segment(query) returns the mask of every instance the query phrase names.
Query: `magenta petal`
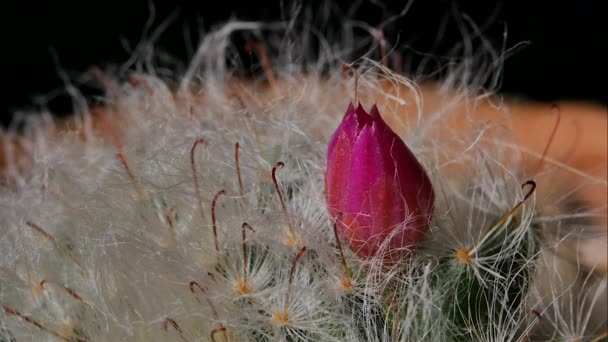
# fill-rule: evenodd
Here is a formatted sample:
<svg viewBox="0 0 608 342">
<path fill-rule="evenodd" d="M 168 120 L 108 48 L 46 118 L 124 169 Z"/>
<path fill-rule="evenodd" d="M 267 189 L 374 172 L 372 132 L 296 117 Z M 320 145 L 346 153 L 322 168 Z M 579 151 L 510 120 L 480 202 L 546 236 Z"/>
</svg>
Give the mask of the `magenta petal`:
<svg viewBox="0 0 608 342">
<path fill-rule="evenodd" d="M 373 121 L 371 117 L 364 109 L 360 103 L 357 108 L 355 113 L 356 113 L 357 122 L 359 123 L 359 132 L 360 132 L 362 128 L 368 125 L 371 125 Z"/>
<path fill-rule="evenodd" d="M 370 116 L 375 120 L 379 120 L 383 122 L 384 124 L 384 122 L 380 115 L 377 107 L 376 104 L 374 104 L 371 109 L 370 112 Z"/>
<path fill-rule="evenodd" d="M 359 130 L 354 107 L 351 102 L 338 128 L 334 133 L 329 140 L 328 147 L 328 155 L 332 153 L 336 143 L 337 138 L 339 134 L 345 134 L 353 142 Z"/>
</svg>

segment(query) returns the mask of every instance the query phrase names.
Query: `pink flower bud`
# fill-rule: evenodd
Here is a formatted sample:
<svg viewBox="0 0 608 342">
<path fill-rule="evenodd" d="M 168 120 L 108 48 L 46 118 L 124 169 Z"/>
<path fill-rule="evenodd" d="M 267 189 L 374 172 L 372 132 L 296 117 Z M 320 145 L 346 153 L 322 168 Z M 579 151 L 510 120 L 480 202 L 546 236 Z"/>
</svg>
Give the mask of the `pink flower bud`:
<svg viewBox="0 0 608 342">
<path fill-rule="evenodd" d="M 325 177 L 326 199 L 330 215 L 334 220 L 342 213 L 338 230 L 354 252 L 362 258 L 374 257 L 389 236 L 387 255 L 392 259 L 406 257 L 421 239 L 428 228 L 433 211 L 434 197 L 432 185 L 424 169 L 405 144 L 382 119 L 375 104 L 369 115 L 360 104 L 356 110 L 351 103 L 340 125 L 329 141 Z"/>
</svg>

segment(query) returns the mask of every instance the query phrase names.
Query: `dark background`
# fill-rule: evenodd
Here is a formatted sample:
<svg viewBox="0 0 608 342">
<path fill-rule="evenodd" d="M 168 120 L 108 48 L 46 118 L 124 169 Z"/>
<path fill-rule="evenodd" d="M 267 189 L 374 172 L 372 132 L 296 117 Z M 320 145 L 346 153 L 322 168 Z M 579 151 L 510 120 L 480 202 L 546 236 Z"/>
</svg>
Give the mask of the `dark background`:
<svg viewBox="0 0 608 342">
<path fill-rule="evenodd" d="M 589 101 L 606 105 L 608 101 L 606 82 L 608 56 L 605 51 L 606 39 L 605 11 L 601 5 L 602 1 L 551 2 L 535 1 L 467 1 L 415 0 L 406 16 L 387 28 L 386 36 L 389 41 L 399 40 L 413 49 L 443 55 L 454 45 L 461 42 L 462 38 L 453 13 L 466 13 L 480 26 L 485 26 L 484 34 L 493 45 L 500 49 L 506 24 L 508 34 L 506 43 L 508 47 L 522 41 L 531 42 L 506 60 L 500 93 L 544 101 L 567 99 Z M 18 2 L 11 5 L 2 4 L 2 83 L 4 87 L 0 123 L 6 125 L 11 119 L 14 111 L 40 108 L 42 104 L 58 114 L 70 112 L 69 102 L 61 91 L 63 84 L 57 71 L 59 64 L 72 78 L 80 75 L 93 65 L 103 66 L 124 63 L 131 56 L 122 41 L 135 45 L 140 39 L 150 15 L 150 0 L 125 0 L 118 4 L 107 1 L 42 1 L 38 3 Z M 231 18 L 250 20 L 277 20 L 291 6 L 289 1 L 257 1 L 239 2 L 224 0 L 191 2 L 175 1 L 170 4 L 155 0 L 154 28 L 174 14 L 173 20 L 156 43 L 158 47 L 186 63 L 192 52 L 188 44 L 197 44 L 201 30 L 207 30 Z M 386 3 L 363 1 L 354 16 L 374 26 L 404 7 L 405 2 Z M 332 6 L 346 10 L 354 1 L 344 1 Z M 322 1 L 307 1 L 312 8 L 324 6 Z M 440 35 L 442 23 L 446 25 L 440 40 L 435 39 Z M 339 21 L 335 20 L 329 24 L 338 27 Z M 50 97 L 39 97 L 48 93 L 56 94 Z M 187 43 L 189 34 L 191 43 Z"/>
</svg>

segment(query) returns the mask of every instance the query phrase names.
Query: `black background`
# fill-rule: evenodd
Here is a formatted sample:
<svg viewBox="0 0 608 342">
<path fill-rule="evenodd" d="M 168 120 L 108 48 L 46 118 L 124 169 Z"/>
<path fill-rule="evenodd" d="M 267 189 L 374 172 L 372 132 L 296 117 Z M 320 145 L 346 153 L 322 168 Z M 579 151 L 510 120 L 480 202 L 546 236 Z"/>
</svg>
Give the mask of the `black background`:
<svg viewBox="0 0 608 342">
<path fill-rule="evenodd" d="M 441 54 L 463 39 L 451 15 L 456 12 L 468 14 L 479 26 L 490 22 L 483 34 L 495 45 L 500 48 L 506 24 L 508 34 L 506 44 L 512 46 L 521 41 L 531 42 L 506 61 L 500 92 L 545 101 L 564 99 L 583 100 L 604 104 L 608 103 L 606 82 L 608 55 L 604 52 L 607 39 L 606 14 L 601 1 L 552 2 L 517 1 L 467 1 L 415 0 L 406 16 L 387 29 L 387 39 L 394 41 L 398 35 L 401 42 L 417 50 Z M 108 1 L 41 1 L 37 3 L 19 2 L 2 6 L 2 78 L 4 87 L 0 120 L 3 125 L 9 122 L 16 109 L 35 109 L 41 94 L 47 94 L 61 88 L 63 84 L 57 73 L 58 65 L 72 77 L 79 75 L 93 65 L 121 64 L 129 58 L 129 52 L 121 42 L 128 41 L 132 46 L 138 42 L 150 17 L 150 0 L 125 0 L 115 3 Z M 167 3 L 154 0 L 155 16 L 154 28 L 174 14 L 173 19 L 158 41 L 157 46 L 185 63 L 191 54 L 184 32 L 188 32 L 194 46 L 200 37 L 197 33 L 211 28 L 231 18 L 250 20 L 277 20 L 292 4 L 288 1 L 259 1 L 239 2 L 224 0 L 193 3 L 182 1 Z M 354 16 L 374 26 L 404 7 L 405 2 L 393 2 L 382 4 L 363 1 Z M 45 104 L 52 110 L 58 113 L 70 111 L 65 102 L 60 100 Z M 438 46 L 432 46 L 439 34 L 442 20 L 449 20 Z M 334 5 L 346 9 L 354 2 L 350 1 Z M 322 6 L 322 1 L 308 1 L 310 7 Z M 330 24 L 339 25 L 338 19 Z"/>
</svg>

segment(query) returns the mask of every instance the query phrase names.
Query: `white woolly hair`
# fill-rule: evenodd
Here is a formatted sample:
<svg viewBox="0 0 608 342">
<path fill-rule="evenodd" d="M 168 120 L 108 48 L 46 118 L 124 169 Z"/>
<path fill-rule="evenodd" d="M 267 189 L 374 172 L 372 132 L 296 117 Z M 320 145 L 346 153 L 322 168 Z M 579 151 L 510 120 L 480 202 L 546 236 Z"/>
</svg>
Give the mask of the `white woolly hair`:
<svg viewBox="0 0 608 342">
<path fill-rule="evenodd" d="M 526 153 L 519 150 L 508 127 L 468 119 L 465 130 L 450 126 L 450 116 L 473 114 L 480 103 L 491 103 L 508 119 L 509 113 L 492 91 L 500 82 L 502 60 L 509 51 L 492 49 L 487 43 L 474 52 L 463 43 L 462 57 L 445 62 L 443 82 L 432 87 L 433 97 L 446 99 L 432 112 L 424 112 L 423 83 L 401 75 L 376 58 L 378 42 L 374 29 L 347 19 L 341 33 L 328 38 L 322 30 L 300 17 L 288 22 L 268 23 L 232 21 L 205 35 L 189 67 L 182 74 L 160 66 L 153 51 L 134 58 L 121 67 L 89 73 L 106 88 L 103 106 L 90 107 L 69 79 L 65 81 L 78 112 L 67 126 L 50 119 L 48 113 L 27 118 L 23 133 L 7 132 L 2 135 L 6 164 L 0 202 L 0 341 L 196 341 L 399 341 L 597 339 L 606 327 L 606 277 L 582 270 L 576 263 L 567 265 L 554 250 L 565 241 L 576 241 L 582 234 L 557 234 L 581 226 L 576 213 L 563 212 L 559 220 L 543 220 L 542 207 L 555 205 L 550 198 L 537 202 L 532 183 L 522 161 Z M 425 167 L 433 183 L 436 199 L 434 217 L 425 238 L 412 257 L 397 264 L 387 264 L 382 257 L 361 260 L 342 241 L 343 261 L 325 203 L 324 186 L 327 140 L 355 95 L 366 108 L 377 102 L 379 109 Z M 235 76 L 240 64 L 230 37 L 242 30 L 257 38 L 262 74 L 251 80 Z M 354 61 L 358 76 L 344 76 L 341 65 Z M 463 41 L 483 40 L 472 23 Z M 367 54 L 353 59 L 352 52 L 368 46 Z M 370 36 L 353 38 L 360 27 L 370 32 Z M 573 189 L 564 188 L 553 198 L 557 201 Z M 551 169 L 536 176 L 551 178 Z M 457 107 L 467 107 L 467 113 L 452 111 Z M 312 47 L 320 52 L 314 57 L 308 52 Z"/>
</svg>

